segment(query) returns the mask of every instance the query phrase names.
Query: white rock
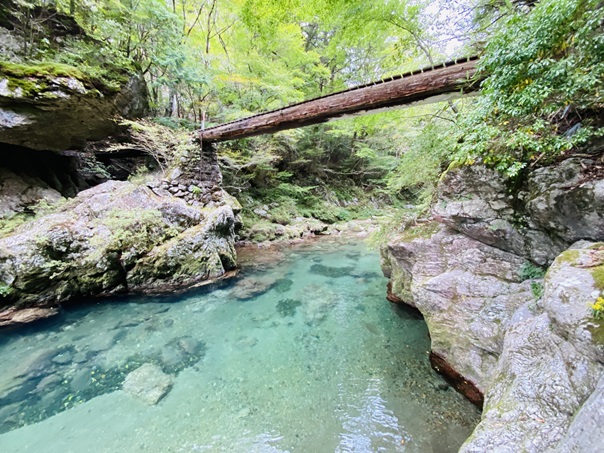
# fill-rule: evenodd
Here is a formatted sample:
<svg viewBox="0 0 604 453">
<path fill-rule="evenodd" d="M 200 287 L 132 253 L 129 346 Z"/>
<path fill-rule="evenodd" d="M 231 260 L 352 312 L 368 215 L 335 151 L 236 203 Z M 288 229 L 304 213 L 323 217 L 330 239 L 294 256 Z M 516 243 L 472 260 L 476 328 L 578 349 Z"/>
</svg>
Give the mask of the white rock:
<svg viewBox="0 0 604 453">
<path fill-rule="evenodd" d="M 170 391 L 172 384 L 172 380 L 170 376 L 166 374 L 157 366 L 147 362 L 137 369 L 128 374 L 123 385 L 123 390 L 136 399 L 148 405 L 155 405 Z"/>
</svg>

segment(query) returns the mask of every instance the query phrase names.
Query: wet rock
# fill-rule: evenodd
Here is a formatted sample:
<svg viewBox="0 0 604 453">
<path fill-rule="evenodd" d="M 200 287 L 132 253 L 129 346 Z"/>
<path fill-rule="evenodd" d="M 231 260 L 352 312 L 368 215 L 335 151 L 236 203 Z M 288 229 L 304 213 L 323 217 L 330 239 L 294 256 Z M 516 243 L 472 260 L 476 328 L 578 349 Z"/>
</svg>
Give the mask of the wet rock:
<svg viewBox="0 0 604 453">
<path fill-rule="evenodd" d="M 316 324 L 324 320 L 328 315 L 337 302 L 337 295 L 334 293 L 327 290 L 323 287 L 319 285 L 308 285 L 300 296 L 300 300 L 302 301 L 301 311 L 307 324 L 312 325 Z"/>
<path fill-rule="evenodd" d="M 313 264 L 310 269 L 311 273 L 312 273 L 330 278 L 339 278 L 343 277 L 350 276 L 354 270 L 354 267 L 339 267 L 327 266 L 320 264 Z"/>
<path fill-rule="evenodd" d="M 44 393 L 58 385 L 63 381 L 62 377 L 56 374 L 52 374 L 45 377 L 40 381 L 36 387 L 36 392 L 40 393 Z"/>
<path fill-rule="evenodd" d="M 116 341 L 121 338 L 125 335 L 125 331 L 121 330 L 115 331 L 114 329 L 109 331 L 100 331 L 93 337 L 89 341 L 88 350 L 94 353 L 104 351 L 109 349 L 115 345 Z"/>
<path fill-rule="evenodd" d="M 54 357 L 53 356 L 52 362 L 60 365 L 64 365 L 69 363 L 73 361 L 73 354 L 69 351 L 65 351 L 58 354 Z"/>
<path fill-rule="evenodd" d="M 274 284 L 273 288 L 276 292 L 280 293 L 284 293 L 289 291 L 293 285 L 293 280 L 285 278 L 277 280 Z"/>
<path fill-rule="evenodd" d="M 198 340 L 188 336 L 180 338 L 177 341 L 178 346 L 186 353 L 190 355 L 197 355 L 201 353 L 205 348 L 205 344 Z"/>
<path fill-rule="evenodd" d="M 163 365 L 168 368 L 173 368 L 177 367 L 182 364 L 185 360 L 185 355 L 181 349 L 174 345 L 168 345 L 162 348 L 160 359 Z"/>
<path fill-rule="evenodd" d="M 11 404 L 7 405 L 3 405 L 0 409 L 0 434 L 11 430 L 19 426 L 19 416 L 21 408 L 19 404 Z"/>
<path fill-rule="evenodd" d="M 39 404 L 39 408 L 41 412 L 47 411 L 56 412 L 60 407 L 61 403 L 67 395 L 67 392 L 62 388 L 58 388 L 49 392 L 45 392 L 41 398 Z"/>
<path fill-rule="evenodd" d="M 157 366 L 149 363 L 147 363 L 127 375 L 123 385 L 123 390 L 136 399 L 148 405 L 155 405 L 170 391 L 172 384 L 172 380 L 170 376 L 166 374 Z"/>
<path fill-rule="evenodd" d="M 74 354 L 73 358 L 73 362 L 76 363 L 82 363 L 87 361 L 88 359 L 89 353 L 85 351 L 81 351 Z"/>
<path fill-rule="evenodd" d="M 302 305 L 301 301 L 294 299 L 281 299 L 277 304 L 277 312 L 283 317 L 291 317 L 295 316 L 297 308 Z"/>
<path fill-rule="evenodd" d="M 248 336 L 243 336 L 245 337 L 241 337 L 237 340 L 236 345 L 239 348 L 249 348 L 253 347 L 258 343 L 258 339 L 256 337 Z"/>
<path fill-rule="evenodd" d="M 92 383 L 92 370 L 88 368 L 84 368 L 76 372 L 74 376 L 71 381 L 70 386 L 73 392 L 80 392 L 89 388 Z"/>
<path fill-rule="evenodd" d="M 0 406 L 7 405 L 14 403 L 18 403 L 28 398 L 30 393 L 35 390 L 36 386 L 36 380 L 32 379 L 28 380 L 24 380 L 14 384 L 13 386 L 7 389 L 3 390 L 0 394 Z"/>
<path fill-rule="evenodd" d="M 272 288 L 275 283 L 275 280 L 265 277 L 247 277 L 247 278 L 239 280 L 234 287 L 232 292 L 232 296 L 241 300 L 247 300 L 263 294 Z"/>
</svg>

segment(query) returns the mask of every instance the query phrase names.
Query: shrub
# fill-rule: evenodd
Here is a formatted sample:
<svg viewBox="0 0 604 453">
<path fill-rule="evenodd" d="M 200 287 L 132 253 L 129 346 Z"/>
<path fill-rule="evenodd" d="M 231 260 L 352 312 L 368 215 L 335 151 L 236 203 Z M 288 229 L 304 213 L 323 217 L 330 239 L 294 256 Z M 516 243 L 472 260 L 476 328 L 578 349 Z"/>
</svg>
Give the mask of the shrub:
<svg viewBox="0 0 604 453">
<path fill-rule="evenodd" d="M 601 125 L 597 123 L 598 111 L 604 109 L 604 10 L 600 0 L 542 0 L 528 13 L 519 11 L 491 38 L 479 63 L 481 70 L 489 76 L 482 85 L 482 95 L 476 103 L 475 109 L 462 124 L 463 141 L 457 147 L 457 160 L 465 163 L 479 160 L 497 169 L 509 177 L 516 177 L 529 163 L 546 163 L 603 133 Z"/>
</svg>

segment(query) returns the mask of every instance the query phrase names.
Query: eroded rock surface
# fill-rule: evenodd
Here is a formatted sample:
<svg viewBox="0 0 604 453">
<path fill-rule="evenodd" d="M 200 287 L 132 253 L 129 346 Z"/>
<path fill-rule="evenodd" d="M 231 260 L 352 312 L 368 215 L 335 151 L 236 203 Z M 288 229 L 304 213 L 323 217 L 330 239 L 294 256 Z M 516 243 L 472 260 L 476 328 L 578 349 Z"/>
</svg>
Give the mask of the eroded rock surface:
<svg viewBox="0 0 604 453">
<path fill-rule="evenodd" d="M 500 174 L 481 165 L 469 166 L 449 171 L 439 186 L 438 201 L 434 208 L 434 215 L 436 219 L 456 230 L 483 243 L 526 257 L 541 265 L 549 265 L 556 256 L 575 242 L 582 239 L 597 239 L 604 236 L 604 179 L 589 180 L 584 173 L 585 169 L 593 165 L 593 160 L 582 158 L 570 158 L 555 166 L 536 170 L 528 178 L 521 190 L 508 186 Z"/>
<path fill-rule="evenodd" d="M 488 388 L 488 383 L 502 350 L 504 333 L 514 311 L 532 297 L 530 281 L 522 281 L 518 271 L 526 261 L 520 257 L 484 244 L 447 228 L 442 228 L 438 233 L 427 239 L 416 238 L 411 242 L 392 241 L 383 253 L 384 258 L 390 271 L 393 294 L 404 302 L 417 308 L 424 314 L 432 338 L 432 352 L 440 356 L 483 393 Z"/>
<path fill-rule="evenodd" d="M 144 115 L 148 109 L 147 100 L 147 88 L 142 77 L 125 77 L 118 90 L 109 90 L 101 86 L 97 86 L 74 68 L 69 69 L 30 66 L 23 75 L 24 70 L 13 70 L 11 66 L 1 66 L 0 71 L 0 142 L 40 150 L 62 151 L 68 149 L 83 148 L 87 140 L 100 140 L 114 132 L 117 126 L 114 118 L 119 115 L 124 117 L 135 118 Z"/>
<path fill-rule="evenodd" d="M 483 419 L 461 452 L 544 452 L 595 451 L 594 435 L 602 430 L 586 420 L 601 415 L 598 403 L 602 398 L 601 379 L 604 361 L 604 323 L 594 320 L 591 306 L 604 290 L 604 245 L 595 241 L 604 239 L 604 179 L 598 176 L 596 160 L 578 156 L 532 172 L 520 187 L 511 187 L 496 173 L 481 166 L 471 166 L 449 171 L 439 185 L 439 199 L 434 209 L 435 227 L 424 227 L 425 234 L 416 235 L 405 232 L 381 251 L 384 274 L 390 277 L 388 300 L 417 307 L 425 317 L 431 333 L 433 365 L 462 383 L 456 387 L 476 402 L 484 394 Z M 551 266 L 543 280 L 534 264 Z"/>
<path fill-rule="evenodd" d="M 554 451 L 593 451 L 566 449 L 565 445 L 586 443 L 593 434 L 585 432 L 576 419 L 572 432 L 568 429 L 575 414 L 593 412 L 593 400 L 601 399 L 603 395 L 595 393 L 587 406 L 581 408 L 595 389 L 604 368 L 604 345 L 601 341 L 603 325 L 593 320 L 590 306 L 600 294 L 598 274 L 604 267 L 604 245 L 581 242 L 559 256 L 551 267 L 544 281 L 544 294 L 539 304 L 531 310 L 527 304 L 521 307 L 514 315 L 505 336 L 503 350 L 487 392 L 483 418 L 461 452 L 508 451 L 544 452 L 550 447 Z M 581 430 L 587 436 L 582 439 Z M 565 435 L 565 441 L 558 445 Z"/>
<path fill-rule="evenodd" d="M 77 297 L 119 292 L 155 290 L 159 291 L 219 277 L 235 266 L 234 233 L 235 218 L 231 208 L 225 204 L 205 209 L 191 206 L 181 199 L 158 196 L 147 187 L 125 182 L 111 181 L 82 192 L 55 212 L 23 225 L 9 236 L 0 239 L 0 283 L 3 289 L 0 298 L 0 318 L 5 325 L 17 316 L 16 308 L 52 308 L 64 301 Z"/>
</svg>

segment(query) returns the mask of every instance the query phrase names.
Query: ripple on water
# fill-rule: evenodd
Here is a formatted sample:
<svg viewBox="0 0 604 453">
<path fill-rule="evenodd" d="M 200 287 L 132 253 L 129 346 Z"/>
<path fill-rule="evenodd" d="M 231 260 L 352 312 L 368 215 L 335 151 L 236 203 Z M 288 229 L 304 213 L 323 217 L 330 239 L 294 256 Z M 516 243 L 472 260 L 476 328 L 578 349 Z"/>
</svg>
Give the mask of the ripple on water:
<svg viewBox="0 0 604 453">
<path fill-rule="evenodd" d="M 10 452 L 51 452 L 84 451 L 105 452 L 228 451 L 371 452 L 375 451 L 438 452 L 456 451 L 478 421 L 479 412 L 436 375 L 428 364 L 429 337 L 423 320 L 389 305 L 384 299 L 386 281 L 379 273 L 379 257 L 358 244 L 323 243 L 277 252 L 278 266 L 265 259 L 262 266 L 247 266 L 240 279 L 218 288 L 198 290 L 179 297 L 107 301 L 71 310 L 61 320 L 6 333 L 0 346 L 3 361 L 0 377 L 0 450 Z M 147 407 L 120 390 L 127 375 L 147 362 L 172 375 L 173 387 L 157 406 Z"/>
</svg>

